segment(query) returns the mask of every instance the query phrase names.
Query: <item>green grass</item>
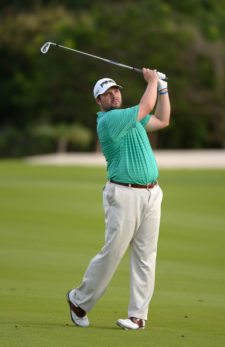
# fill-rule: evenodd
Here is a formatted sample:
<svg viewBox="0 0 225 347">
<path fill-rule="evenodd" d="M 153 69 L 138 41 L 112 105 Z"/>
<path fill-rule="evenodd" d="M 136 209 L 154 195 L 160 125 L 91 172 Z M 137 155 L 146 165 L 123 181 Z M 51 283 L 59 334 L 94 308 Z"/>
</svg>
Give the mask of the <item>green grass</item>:
<svg viewBox="0 0 225 347">
<path fill-rule="evenodd" d="M 126 317 L 129 291 L 129 253 L 125 256 L 107 291 L 90 314 L 91 327 L 87 329 L 76 328 L 70 320 L 65 295 L 67 290 L 78 285 L 89 262 L 102 246 L 104 238 L 104 225 L 102 203 L 102 187 L 105 181 L 105 170 L 100 168 L 62 167 L 41 167 L 29 166 L 19 162 L 0 162 L 0 328 L 0 346 L 36 347 L 97 346 L 108 347 L 115 346 L 196 347 L 221 347 L 225 345 L 224 323 L 225 311 L 225 278 L 224 274 L 225 256 L 224 246 L 225 238 L 225 171 L 161 170 L 160 183 L 164 192 L 164 196 L 159 246 L 155 294 L 151 303 L 147 328 L 143 331 L 123 331 L 116 327 L 115 322 L 118 318 Z"/>
</svg>

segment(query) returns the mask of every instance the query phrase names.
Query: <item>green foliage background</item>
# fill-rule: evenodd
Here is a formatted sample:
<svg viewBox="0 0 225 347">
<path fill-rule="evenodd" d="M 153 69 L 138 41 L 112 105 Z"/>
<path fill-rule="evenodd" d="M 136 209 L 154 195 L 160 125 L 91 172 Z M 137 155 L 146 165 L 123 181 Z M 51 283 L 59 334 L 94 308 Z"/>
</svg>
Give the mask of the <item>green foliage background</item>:
<svg viewBox="0 0 225 347">
<path fill-rule="evenodd" d="M 110 76 L 124 86 L 124 107 L 138 103 L 145 87 L 145 82 L 139 74 L 73 53 L 53 48 L 45 56 L 40 53 L 40 47 L 46 41 L 52 41 L 126 64 L 139 67 L 145 66 L 155 68 L 168 74 L 172 109 L 172 117 L 171 126 L 159 134 L 152 136 L 153 146 L 159 148 L 225 148 L 225 120 L 224 116 L 225 100 L 225 0 L 186 0 L 179 2 L 174 0 L 106 1 L 37 1 L 4 1 L 0 5 L 0 68 L 1 82 L 0 105 L 1 116 L 0 121 L 0 156 L 18 156 L 57 150 L 56 140 L 46 136 L 34 135 L 33 128 L 47 126 L 70 126 L 75 124 L 90 132 L 92 136 L 86 135 L 88 145 L 81 147 L 77 144 L 71 144 L 66 150 L 94 150 L 96 145 L 96 114 L 97 108 L 92 95 L 92 89 L 96 80 L 105 76 Z"/>
</svg>

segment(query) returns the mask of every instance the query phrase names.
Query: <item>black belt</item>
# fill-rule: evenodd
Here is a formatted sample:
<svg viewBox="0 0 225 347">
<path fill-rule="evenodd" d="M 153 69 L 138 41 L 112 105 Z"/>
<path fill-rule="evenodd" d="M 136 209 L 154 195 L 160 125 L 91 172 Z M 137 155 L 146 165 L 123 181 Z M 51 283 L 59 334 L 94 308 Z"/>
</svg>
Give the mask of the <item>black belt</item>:
<svg viewBox="0 0 225 347">
<path fill-rule="evenodd" d="M 116 184 L 128 187 L 137 188 L 147 189 L 151 189 L 159 183 L 155 182 L 143 185 L 128 183 L 123 183 L 114 181 L 110 179 L 110 182 Z"/>
</svg>

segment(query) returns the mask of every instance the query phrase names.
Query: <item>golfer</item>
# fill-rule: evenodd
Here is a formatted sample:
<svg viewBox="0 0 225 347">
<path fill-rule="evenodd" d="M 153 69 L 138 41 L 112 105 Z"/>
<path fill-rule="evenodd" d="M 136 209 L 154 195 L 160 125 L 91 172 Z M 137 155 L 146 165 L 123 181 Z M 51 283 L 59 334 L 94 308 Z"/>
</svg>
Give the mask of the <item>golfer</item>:
<svg viewBox="0 0 225 347">
<path fill-rule="evenodd" d="M 158 167 L 146 132 L 159 130 L 169 125 L 170 111 L 170 104 L 166 81 L 159 80 L 157 71 L 144 68 L 142 70 L 147 86 L 138 105 L 128 108 L 121 108 L 122 102 L 121 89 L 123 88 L 110 78 L 104 78 L 98 81 L 95 85 L 93 93 L 100 110 L 97 115 L 97 131 L 102 151 L 107 162 L 108 181 L 103 189 L 103 203 L 105 215 L 105 243 L 103 247 L 90 263 L 79 287 L 71 290 L 67 293 L 67 300 L 69 304 L 71 318 L 75 325 L 82 327 L 90 326 L 87 314 L 94 306 L 105 291 L 126 250 L 130 247 L 130 297 L 127 318 L 117 320 L 117 325 L 122 328 L 135 330 L 144 328 L 148 315 L 149 304 L 153 294 L 154 286 L 157 249 L 160 221 L 162 194 L 158 181 Z"/>
</svg>

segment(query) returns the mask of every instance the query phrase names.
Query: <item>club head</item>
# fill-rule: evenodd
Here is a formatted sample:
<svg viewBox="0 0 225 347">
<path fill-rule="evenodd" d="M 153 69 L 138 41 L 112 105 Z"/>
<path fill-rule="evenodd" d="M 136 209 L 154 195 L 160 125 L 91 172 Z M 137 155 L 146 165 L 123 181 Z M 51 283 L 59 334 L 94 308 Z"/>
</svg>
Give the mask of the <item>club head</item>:
<svg viewBox="0 0 225 347">
<path fill-rule="evenodd" d="M 50 46 L 52 43 L 51 42 L 47 42 L 41 47 L 40 51 L 44 54 L 46 54 L 49 50 Z"/>
</svg>

